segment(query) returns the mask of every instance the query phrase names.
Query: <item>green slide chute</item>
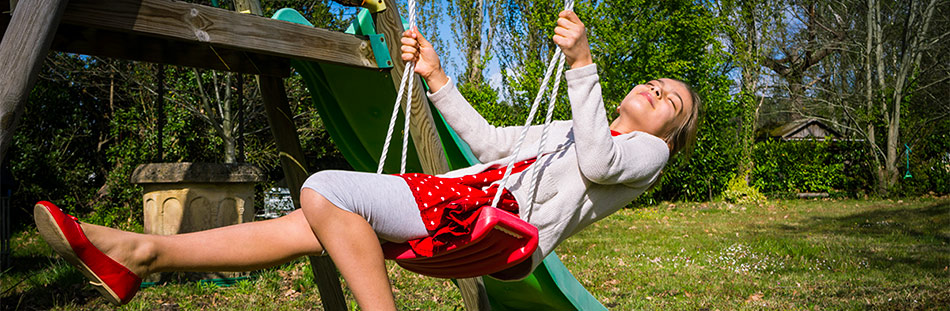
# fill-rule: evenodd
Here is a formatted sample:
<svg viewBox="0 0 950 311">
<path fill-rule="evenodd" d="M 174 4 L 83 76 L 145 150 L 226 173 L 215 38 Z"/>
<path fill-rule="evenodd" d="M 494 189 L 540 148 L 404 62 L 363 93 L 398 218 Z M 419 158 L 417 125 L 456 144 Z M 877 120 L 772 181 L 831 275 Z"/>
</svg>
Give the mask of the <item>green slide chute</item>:
<svg viewBox="0 0 950 311">
<path fill-rule="evenodd" d="M 292 65 L 302 77 L 310 92 L 313 103 L 333 141 L 353 168 L 360 171 L 375 172 L 396 97 L 396 91 L 388 69 L 375 70 L 341 65 L 293 60 Z M 553 251 L 532 274 L 524 280 L 513 282 L 503 282 L 487 277 L 483 277 L 493 310 L 605 310 L 607 309 L 580 284 L 558 258 Z M 477 163 L 468 146 L 453 131 L 435 108 L 430 106 L 450 169 L 466 167 Z M 347 32 L 363 35 L 375 35 L 369 13 L 363 10 Z M 272 18 L 312 26 L 312 25 L 294 9 L 282 9 Z M 421 172 L 421 166 L 410 140 L 407 164 L 407 172 Z M 393 138 L 393 146 L 387 155 L 388 159 L 400 159 L 402 135 L 396 131 Z M 393 160 L 386 164 L 385 171 L 390 173 L 398 171 L 399 161 Z M 398 124 L 403 124 L 401 115 Z"/>
</svg>

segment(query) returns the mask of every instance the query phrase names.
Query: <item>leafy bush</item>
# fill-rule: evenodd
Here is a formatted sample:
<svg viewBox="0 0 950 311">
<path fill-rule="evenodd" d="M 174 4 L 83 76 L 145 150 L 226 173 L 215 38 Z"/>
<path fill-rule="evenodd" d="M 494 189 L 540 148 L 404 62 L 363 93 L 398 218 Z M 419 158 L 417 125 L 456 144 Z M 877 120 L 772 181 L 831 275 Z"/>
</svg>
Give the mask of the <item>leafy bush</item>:
<svg viewBox="0 0 950 311">
<path fill-rule="evenodd" d="M 918 140 L 907 143 L 912 148 L 909 157 L 909 165 L 905 163 L 906 159 L 903 154 L 897 168 L 902 176 L 908 171 L 912 177 L 900 179 L 897 185 L 896 194 L 904 196 L 922 195 L 932 192 L 937 195 L 950 194 L 950 132 L 950 119 L 945 119 L 929 123 L 932 131 L 930 135 L 925 135 Z"/>
<path fill-rule="evenodd" d="M 745 177 L 740 174 L 731 179 L 726 186 L 726 189 L 723 191 L 722 196 L 723 200 L 727 202 L 744 204 L 747 203 L 760 203 L 766 201 L 766 197 L 758 191 L 756 187 L 750 186 Z"/>
<path fill-rule="evenodd" d="M 769 139 L 755 144 L 753 151 L 754 166 L 752 170 L 751 181 L 754 186 L 767 193 L 826 192 L 843 191 L 851 195 L 867 191 L 872 180 L 867 155 L 867 149 L 859 142 L 826 140 L 820 141 L 782 141 L 774 139 Z"/>
</svg>

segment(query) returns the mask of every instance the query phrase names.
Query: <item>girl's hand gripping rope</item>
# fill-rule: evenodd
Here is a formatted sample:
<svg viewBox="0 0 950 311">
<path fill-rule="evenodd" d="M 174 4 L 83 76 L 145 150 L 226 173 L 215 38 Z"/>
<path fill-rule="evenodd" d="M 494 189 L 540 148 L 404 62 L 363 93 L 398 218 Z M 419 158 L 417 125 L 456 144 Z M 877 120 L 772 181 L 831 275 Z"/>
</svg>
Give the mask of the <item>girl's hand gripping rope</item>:
<svg viewBox="0 0 950 311">
<path fill-rule="evenodd" d="M 401 56 L 402 60 L 407 62 L 412 61 L 416 61 L 415 73 L 418 73 L 427 83 L 432 93 L 436 92 L 448 83 L 449 79 L 445 73 L 440 63 L 439 58 L 431 43 L 423 37 L 416 27 L 406 31 L 401 39 Z"/>
<path fill-rule="evenodd" d="M 565 56 L 566 63 L 572 68 L 579 68 L 588 65 L 592 63 L 592 58 L 584 24 L 574 12 L 570 10 L 565 10 L 560 12 L 553 40 L 562 50 Z"/>
</svg>

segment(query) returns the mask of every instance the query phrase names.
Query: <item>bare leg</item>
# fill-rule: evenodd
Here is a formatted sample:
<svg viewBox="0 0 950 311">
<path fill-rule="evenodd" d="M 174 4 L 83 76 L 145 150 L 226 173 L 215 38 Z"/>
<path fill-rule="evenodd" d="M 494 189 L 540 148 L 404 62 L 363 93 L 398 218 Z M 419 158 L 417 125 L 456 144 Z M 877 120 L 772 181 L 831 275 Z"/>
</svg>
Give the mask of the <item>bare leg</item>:
<svg viewBox="0 0 950 311">
<path fill-rule="evenodd" d="M 149 235 L 127 232 L 90 224 L 82 224 L 83 229 L 92 243 L 109 256 L 142 277 L 155 272 L 180 271 L 247 271 L 268 267 L 287 262 L 300 256 L 322 253 L 325 247 L 346 280 L 361 308 L 365 310 L 395 310 L 395 305 L 387 275 L 378 238 L 368 223 L 359 215 L 339 209 L 313 190 L 305 189 L 301 194 L 302 209 L 277 219 L 240 224 L 198 232 L 168 236 Z"/>
<path fill-rule="evenodd" d="M 395 310 L 395 304 L 385 265 L 381 247 L 378 238 L 368 222 L 359 215 L 339 209 L 318 193 L 310 189 L 302 189 L 301 194 L 302 209 L 314 232 L 328 252 L 349 286 L 361 308 L 365 310 Z"/>
<path fill-rule="evenodd" d="M 139 234 L 88 224 L 81 225 L 92 243 L 112 258 L 125 265 L 133 272 L 142 277 L 155 272 L 182 271 L 248 271 L 272 266 L 286 262 L 303 255 L 320 253 L 323 249 L 311 230 L 304 217 L 302 211 L 296 211 L 288 215 L 277 219 L 247 223 L 190 233 L 167 236 Z"/>
</svg>

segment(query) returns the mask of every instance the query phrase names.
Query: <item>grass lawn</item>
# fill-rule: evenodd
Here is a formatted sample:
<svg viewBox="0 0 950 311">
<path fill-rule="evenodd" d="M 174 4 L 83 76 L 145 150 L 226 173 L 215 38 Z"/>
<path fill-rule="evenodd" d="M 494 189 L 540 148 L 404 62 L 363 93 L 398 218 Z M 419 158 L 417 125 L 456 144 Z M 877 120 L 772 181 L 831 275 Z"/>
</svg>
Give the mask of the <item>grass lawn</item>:
<svg viewBox="0 0 950 311">
<path fill-rule="evenodd" d="M 647 208 L 620 211 L 568 240 L 556 249 L 563 262 L 592 293 L 611 310 L 653 309 L 658 310 L 816 309 L 947 310 L 950 300 L 950 197 L 895 200 L 824 200 L 774 201 L 758 206 L 740 206 L 723 203 L 667 203 Z M 145 288 L 124 310 L 260 309 L 265 310 L 321 309 L 321 304 L 306 260 L 300 260 L 256 273 L 254 278 L 226 288 L 202 283 L 175 284 Z M 57 258 L 33 230 L 17 233 L 11 241 L 13 267 L 0 276 L 0 310 L 96 310 L 113 308 L 61 259 Z M 400 310 L 462 310 L 460 294 L 449 281 L 414 275 L 390 263 L 390 275 Z M 345 292 L 354 309 L 350 292 Z"/>
</svg>

